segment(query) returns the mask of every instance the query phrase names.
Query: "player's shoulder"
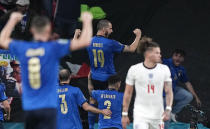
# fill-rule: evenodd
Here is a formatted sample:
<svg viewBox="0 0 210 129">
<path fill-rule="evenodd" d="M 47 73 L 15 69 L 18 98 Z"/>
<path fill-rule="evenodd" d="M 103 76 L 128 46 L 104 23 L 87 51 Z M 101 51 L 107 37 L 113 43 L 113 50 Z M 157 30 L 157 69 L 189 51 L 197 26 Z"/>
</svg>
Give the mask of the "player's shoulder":
<svg viewBox="0 0 210 129">
<path fill-rule="evenodd" d="M 141 62 L 142 63 L 138 63 L 136 64 L 131 66 L 130 69 L 136 70 L 135 69 L 143 68 L 143 63 Z"/>
<path fill-rule="evenodd" d="M 118 42 L 118 41 L 111 39 L 108 38 L 103 36 L 95 36 L 92 38 L 92 42 L 94 42 L 96 40 L 105 41 L 103 42 L 102 43 L 114 42 Z"/>
<path fill-rule="evenodd" d="M 68 91 L 73 92 L 80 90 L 79 88 L 71 85 L 61 85 L 60 84 L 59 89 L 68 89 Z"/>
<path fill-rule="evenodd" d="M 168 68 L 168 66 L 164 64 L 160 63 L 157 63 L 157 66 L 163 68 Z"/>
<path fill-rule="evenodd" d="M 80 88 L 79 88 L 75 86 L 69 85 L 67 86 L 70 90 L 75 91 L 80 91 Z"/>
<path fill-rule="evenodd" d="M 68 44 L 70 40 L 66 39 L 59 39 L 51 42 L 61 44 L 64 44 L 62 45 Z"/>
<path fill-rule="evenodd" d="M 119 96 L 123 96 L 125 94 L 122 92 L 117 91 Z"/>
<path fill-rule="evenodd" d="M 162 69 L 169 69 L 167 65 L 159 63 L 158 62 L 157 67 L 158 67 Z"/>
<path fill-rule="evenodd" d="M 92 93 L 96 94 L 100 94 L 106 92 L 103 90 L 93 90 Z"/>
</svg>

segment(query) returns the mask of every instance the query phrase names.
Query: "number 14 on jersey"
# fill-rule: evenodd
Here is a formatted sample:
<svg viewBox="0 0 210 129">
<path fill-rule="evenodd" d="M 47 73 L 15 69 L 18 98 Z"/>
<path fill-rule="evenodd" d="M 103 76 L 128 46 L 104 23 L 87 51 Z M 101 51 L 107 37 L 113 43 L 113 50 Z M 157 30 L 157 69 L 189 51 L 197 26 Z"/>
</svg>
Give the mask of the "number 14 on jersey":
<svg viewBox="0 0 210 129">
<path fill-rule="evenodd" d="M 152 85 L 148 84 L 148 94 L 153 93 L 154 95 L 155 91 L 155 87 L 152 83 Z"/>
</svg>

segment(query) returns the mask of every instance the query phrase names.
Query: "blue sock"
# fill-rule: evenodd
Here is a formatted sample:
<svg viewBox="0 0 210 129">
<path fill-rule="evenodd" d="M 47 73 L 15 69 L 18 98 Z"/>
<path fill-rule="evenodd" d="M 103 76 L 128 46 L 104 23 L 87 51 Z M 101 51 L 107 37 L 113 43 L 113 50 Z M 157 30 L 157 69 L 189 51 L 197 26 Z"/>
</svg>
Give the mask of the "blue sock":
<svg viewBox="0 0 210 129">
<path fill-rule="evenodd" d="M 97 114 L 90 112 L 88 112 L 88 117 L 89 129 L 94 129 L 94 126 Z M 97 107 L 95 104 L 89 104 L 92 106 Z"/>
</svg>

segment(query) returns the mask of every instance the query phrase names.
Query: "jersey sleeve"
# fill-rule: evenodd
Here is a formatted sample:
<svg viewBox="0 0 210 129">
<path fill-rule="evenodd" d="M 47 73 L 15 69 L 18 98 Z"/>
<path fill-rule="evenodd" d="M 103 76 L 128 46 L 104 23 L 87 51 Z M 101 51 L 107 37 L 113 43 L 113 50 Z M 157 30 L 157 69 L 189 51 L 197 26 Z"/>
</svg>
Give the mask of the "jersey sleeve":
<svg viewBox="0 0 210 129">
<path fill-rule="evenodd" d="M 23 49 L 24 45 L 23 41 L 19 40 L 12 40 L 9 45 L 9 50 L 12 55 L 16 55 L 18 58 L 20 54 L 21 56 L 21 50 Z"/>
<path fill-rule="evenodd" d="M 135 70 L 133 66 L 132 65 L 128 71 L 126 79 L 126 84 L 133 86 L 134 86 L 135 82 L 135 74 L 134 76 L 135 71 L 133 70 Z"/>
<path fill-rule="evenodd" d="M 125 45 L 121 44 L 121 43 L 114 40 L 112 40 L 112 51 L 118 53 L 122 52 L 124 49 Z"/>
<path fill-rule="evenodd" d="M 167 82 L 171 82 L 172 81 L 171 77 L 171 73 L 168 67 L 169 66 L 165 66 L 165 77 L 164 81 Z"/>
<path fill-rule="evenodd" d="M 6 95 L 3 87 L 2 86 L 1 84 L 0 87 L 1 85 L 0 90 L 0 102 L 4 101 L 8 99 Z"/>
<path fill-rule="evenodd" d="M 185 83 L 189 81 L 188 77 L 186 73 L 186 71 L 183 67 L 181 78 L 180 81 L 183 83 Z"/>
<path fill-rule="evenodd" d="M 54 49 L 53 50 L 55 51 L 55 55 L 59 58 L 60 58 L 68 54 L 70 54 L 70 45 L 71 41 L 69 40 L 64 39 L 60 39 L 54 42 Z"/>
<path fill-rule="evenodd" d="M 77 98 L 77 103 L 81 108 L 82 104 L 83 104 L 88 101 L 86 99 L 85 97 L 79 88 L 77 89 L 77 93 L 76 96 L 77 94 L 76 100 Z"/>
</svg>

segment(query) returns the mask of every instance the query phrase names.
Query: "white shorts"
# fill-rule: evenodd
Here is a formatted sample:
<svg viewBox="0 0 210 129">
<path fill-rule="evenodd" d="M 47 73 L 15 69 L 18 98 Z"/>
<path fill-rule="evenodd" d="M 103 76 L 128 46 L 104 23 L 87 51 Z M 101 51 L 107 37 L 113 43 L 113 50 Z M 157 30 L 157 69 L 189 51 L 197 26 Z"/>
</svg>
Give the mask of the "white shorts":
<svg viewBox="0 0 210 129">
<path fill-rule="evenodd" d="M 148 119 L 142 120 L 135 120 L 134 118 L 134 124 L 133 125 L 134 127 L 132 128 L 137 129 L 164 129 L 164 122 L 161 120 L 146 120 Z"/>
</svg>

